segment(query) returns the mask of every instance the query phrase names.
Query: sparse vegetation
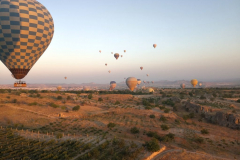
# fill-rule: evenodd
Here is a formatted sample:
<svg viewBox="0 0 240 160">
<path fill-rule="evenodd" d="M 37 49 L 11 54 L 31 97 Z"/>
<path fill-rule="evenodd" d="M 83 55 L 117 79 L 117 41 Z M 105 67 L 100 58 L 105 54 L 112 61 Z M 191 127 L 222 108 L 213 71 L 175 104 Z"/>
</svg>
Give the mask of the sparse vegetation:
<svg viewBox="0 0 240 160">
<path fill-rule="evenodd" d="M 155 115 L 150 115 L 149 117 L 151 118 L 155 118 Z"/>
<path fill-rule="evenodd" d="M 170 128 L 166 125 L 164 124 L 162 125 L 161 126 L 162 130 L 166 131 L 167 130 Z"/>
<path fill-rule="evenodd" d="M 206 129 L 202 129 L 201 132 L 203 134 L 209 134 L 209 131 Z"/>
<path fill-rule="evenodd" d="M 138 128 L 136 127 L 132 127 L 134 128 L 130 128 L 132 129 L 130 130 L 132 134 L 136 134 L 140 132 Z"/>
<path fill-rule="evenodd" d="M 106 126 L 111 129 L 115 127 L 117 125 L 115 123 L 111 123 L 111 122 Z"/>
<path fill-rule="evenodd" d="M 103 101 L 103 98 L 99 97 L 101 98 L 98 98 L 98 101 Z"/>
<path fill-rule="evenodd" d="M 153 138 L 149 141 L 147 142 L 146 142 L 144 146 L 146 146 L 147 150 L 151 152 L 155 152 L 159 150 L 160 150 L 160 146 L 157 139 Z"/>
<path fill-rule="evenodd" d="M 71 109 L 74 111 L 78 111 L 80 108 L 80 106 L 78 105 L 76 106 L 75 106 Z"/>
</svg>

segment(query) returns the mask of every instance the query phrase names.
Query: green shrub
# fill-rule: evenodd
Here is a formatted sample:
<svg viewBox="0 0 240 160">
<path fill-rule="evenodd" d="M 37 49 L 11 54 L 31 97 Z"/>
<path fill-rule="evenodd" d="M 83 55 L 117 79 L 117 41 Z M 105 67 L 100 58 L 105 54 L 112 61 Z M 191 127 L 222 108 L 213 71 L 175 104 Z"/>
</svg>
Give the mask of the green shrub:
<svg viewBox="0 0 240 160">
<path fill-rule="evenodd" d="M 29 106 L 35 106 L 39 103 L 36 102 L 32 102 L 34 103 L 29 103 Z"/>
<path fill-rule="evenodd" d="M 145 147 L 146 145 L 147 150 L 151 152 L 155 152 L 161 149 L 160 148 L 160 147 L 157 139 L 153 138 L 152 139 L 144 144 Z"/>
<path fill-rule="evenodd" d="M 162 115 L 159 120 L 163 122 L 166 122 L 167 120 L 167 118 L 163 115 Z"/>
<path fill-rule="evenodd" d="M 155 118 L 155 115 L 150 115 L 149 117 L 151 118 Z"/>
<path fill-rule="evenodd" d="M 80 106 L 78 105 L 76 106 L 75 106 L 71 109 L 74 111 L 78 111 L 80 108 Z"/>
<path fill-rule="evenodd" d="M 57 99 L 58 100 L 62 100 L 62 96 L 58 96 Z"/>
<path fill-rule="evenodd" d="M 71 100 L 71 97 L 69 96 L 67 96 L 67 100 Z"/>
<path fill-rule="evenodd" d="M 159 106 L 160 110 L 164 110 L 165 108 L 165 106 L 160 106 L 160 108 Z"/>
<path fill-rule="evenodd" d="M 202 96 L 201 94 L 200 99 L 206 99 L 206 98 L 203 94 Z"/>
<path fill-rule="evenodd" d="M 180 123 L 181 122 L 177 119 L 175 119 L 175 123 L 179 125 Z"/>
<path fill-rule="evenodd" d="M 57 139 L 59 139 L 63 137 L 63 134 L 61 133 L 57 133 L 56 136 Z"/>
<path fill-rule="evenodd" d="M 90 93 L 88 96 L 88 99 L 92 99 L 93 97 L 92 93 L 91 95 Z"/>
<path fill-rule="evenodd" d="M 106 126 L 111 129 L 115 127 L 117 125 L 115 123 L 111 123 L 111 122 Z"/>
<path fill-rule="evenodd" d="M 163 137 L 163 141 L 166 142 L 168 142 L 174 140 L 175 135 L 171 133 L 168 134 Z"/>
<path fill-rule="evenodd" d="M 206 129 L 202 129 L 201 132 L 203 134 L 209 134 L 209 131 Z"/>
<path fill-rule="evenodd" d="M 10 96 L 5 97 L 9 99 L 10 99 Z"/>
<path fill-rule="evenodd" d="M 170 109 L 166 108 L 164 111 L 164 113 L 169 113 L 170 111 Z"/>
<path fill-rule="evenodd" d="M 98 101 L 103 101 L 103 98 L 99 97 L 101 98 L 98 98 Z"/>
<path fill-rule="evenodd" d="M 150 110 L 152 108 L 149 106 L 145 106 L 146 111 L 147 110 Z"/>
<path fill-rule="evenodd" d="M 12 103 L 17 103 L 17 99 L 13 99 Z"/>
<path fill-rule="evenodd" d="M 115 105 L 119 105 L 120 103 L 121 102 L 117 101 L 113 104 Z"/>
<path fill-rule="evenodd" d="M 170 128 L 166 125 L 161 125 L 162 130 L 164 130 L 164 131 L 169 129 Z"/>
<path fill-rule="evenodd" d="M 189 115 L 184 115 L 183 118 L 185 120 L 189 119 Z"/>
<path fill-rule="evenodd" d="M 139 129 L 135 127 L 132 127 L 134 128 L 130 128 L 132 129 L 130 130 L 132 134 L 136 134 L 139 133 Z"/>
<path fill-rule="evenodd" d="M 204 141 L 205 140 L 201 137 L 197 137 L 193 140 L 198 143 L 203 143 Z"/>
<path fill-rule="evenodd" d="M 240 103 L 240 99 L 238 99 L 237 102 Z"/>
<path fill-rule="evenodd" d="M 194 113 L 190 113 L 189 116 L 189 118 L 194 118 Z"/>
<path fill-rule="evenodd" d="M 50 103 L 50 107 L 57 108 L 58 108 L 60 107 L 56 104 L 52 103 Z"/>
</svg>

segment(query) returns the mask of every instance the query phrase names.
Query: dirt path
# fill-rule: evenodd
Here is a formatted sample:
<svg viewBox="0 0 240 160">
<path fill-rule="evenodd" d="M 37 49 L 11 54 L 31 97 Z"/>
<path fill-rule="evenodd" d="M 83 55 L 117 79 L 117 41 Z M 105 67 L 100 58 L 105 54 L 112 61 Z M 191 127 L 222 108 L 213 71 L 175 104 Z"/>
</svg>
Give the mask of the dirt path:
<svg viewBox="0 0 240 160">
<path fill-rule="evenodd" d="M 43 116 L 54 119 L 59 118 L 57 117 L 52 116 L 45 114 L 41 113 L 30 110 L 19 107 L 13 106 L 7 106 L 10 107 L 14 109 L 23 110 L 27 112 L 33 113 L 38 115 Z"/>
</svg>

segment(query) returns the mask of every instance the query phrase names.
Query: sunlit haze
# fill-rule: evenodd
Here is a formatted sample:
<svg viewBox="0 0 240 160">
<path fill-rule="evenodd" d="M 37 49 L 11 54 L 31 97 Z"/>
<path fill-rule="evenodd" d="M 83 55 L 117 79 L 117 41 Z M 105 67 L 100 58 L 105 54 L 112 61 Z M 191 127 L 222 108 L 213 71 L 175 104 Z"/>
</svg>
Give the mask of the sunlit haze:
<svg viewBox="0 0 240 160">
<path fill-rule="evenodd" d="M 53 17 L 55 28 L 54 36 L 50 45 L 46 51 L 33 67 L 24 80 L 30 83 L 86 83 L 90 82 L 99 83 L 108 83 L 113 80 L 117 82 L 124 81 L 124 77 L 128 77 L 132 76 L 144 80 L 189 80 L 193 78 L 204 81 L 210 81 L 226 79 L 235 79 L 240 77 L 240 0 L 203 0 L 199 1 L 187 0 L 143 0 L 139 1 L 135 0 L 100 0 L 39 0 L 49 11 Z M 0 84 L 11 84 L 15 81 L 12 77 L 11 72 L 0 62 L 0 70 L 1 74 L 0 79 Z M 111 52 L 118 53 L 123 56 L 116 60 Z M 153 43 L 157 43 L 157 48 L 153 48 Z M 142 65 L 144 69 L 141 72 L 140 68 Z M 104 66 L 106 62 L 109 66 Z M 67 81 L 63 78 L 67 76 Z M 122 52 L 126 49 L 126 53 Z M 107 72 L 111 69 L 111 73 Z M 149 73 L 149 77 L 145 76 Z"/>
</svg>

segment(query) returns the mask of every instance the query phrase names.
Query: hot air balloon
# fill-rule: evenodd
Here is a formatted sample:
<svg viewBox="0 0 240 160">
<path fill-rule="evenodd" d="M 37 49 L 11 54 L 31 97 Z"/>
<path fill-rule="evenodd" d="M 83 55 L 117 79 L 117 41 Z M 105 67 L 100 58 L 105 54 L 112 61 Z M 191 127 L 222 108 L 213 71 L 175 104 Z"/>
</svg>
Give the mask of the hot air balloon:
<svg viewBox="0 0 240 160">
<path fill-rule="evenodd" d="M 179 86 L 183 89 L 185 88 L 185 84 L 183 83 Z"/>
<path fill-rule="evenodd" d="M 199 85 L 200 88 L 202 85 L 202 83 L 197 84 Z"/>
<path fill-rule="evenodd" d="M 124 50 L 124 53 L 126 53 L 126 50 Z"/>
<path fill-rule="evenodd" d="M 101 50 L 98 51 L 101 53 Z"/>
<path fill-rule="evenodd" d="M 140 85 L 141 83 L 141 79 L 137 79 L 137 84 Z"/>
<path fill-rule="evenodd" d="M 146 76 L 149 76 L 149 74 L 146 74 Z"/>
<path fill-rule="evenodd" d="M 147 91 L 149 93 L 153 93 L 154 91 L 154 89 L 150 88 L 148 88 Z"/>
<path fill-rule="evenodd" d="M 143 70 L 143 67 L 140 67 L 141 70 Z"/>
<path fill-rule="evenodd" d="M 89 91 L 91 89 L 87 86 L 84 86 L 83 89 L 85 91 Z"/>
<path fill-rule="evenodd" d="M 153 47 L 156 48 L 157 46 L 157 44 L 153 44 Z"/>
<path fill-rule="evenodd" d="M 107 63 L 105 63 L 105 66 L 107 66 Z"/>
<path fill-rule="evenodd" d="M 124 79 L 126 79 L 125 77 Z"/>
<path fill-rule="evenodd" d="M 197 79 L 193 79 L 192 78 L 191 83 L 193 86 L 194 88 L 198 83 Z"/>
<path fill-rule="evenodd" d="M 65 81 L 67 78 L 68 77 L 64 77 Z"/>
<path fill-rule="evenodd" d="M 113 90 L 116 86 L 116 82 L 115 81 L 111 81 L 110 84 L 110 90 Z"/>
<path fill-rule="evenodd" d="M 123 57 L 123 55 L 120 56 Z"/>
<path fill-rule="evenodd" d="M 113 52 L 110 53 L 113 54 Z"/>
<path fill-rule="evenodd" d="M 33 66 L 42 55 L 48 47 L 53 37 L 54 29 L 54 25 L 52 17 L 47 9 L 41 4 L 35 0 L 0 0 L 1 5 L 0 18 L 1 16 L 0 26 L 1 30 L 0 39 L 0 59 L 4 64 L 11 72 L 13 74 L 14 78 L 19 80 L 24 78 L 28 73 Z"/>
<path fill-rule="evenodd" d="M 58 86 L 57 89 L 59 92 L 62 88 L 62 86 Z"/>
<path fill-rule="evenodd" d="M 137 84 L 137 79 L 133 77 L 130 77 L 126 79 L 126 84 L 129 88 L 132 92 L 133 91 Z"/>
<path fill-rule="evenodd" d="M 146 81 L 142 81 L 145 83 L 146 83 Z"/>
<path fill-rule="evenodd" d="M 110 69 L 108 72 L 111 73 Z"/>
<path fill-rule="evenodd" d="M 148 84 L 151 82 L 147 81 Z"/>
<path fill-rule="evenodd" d="M 155 81 L 151 81 L 153 85 L 154 82 Z"/>
<path fill-rule="evenodd" d="M 115 53 L 114 56 L 116 59 L 116 61 L 119 57 L 119 54 L 117 53 Z"/>
</svg>

